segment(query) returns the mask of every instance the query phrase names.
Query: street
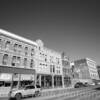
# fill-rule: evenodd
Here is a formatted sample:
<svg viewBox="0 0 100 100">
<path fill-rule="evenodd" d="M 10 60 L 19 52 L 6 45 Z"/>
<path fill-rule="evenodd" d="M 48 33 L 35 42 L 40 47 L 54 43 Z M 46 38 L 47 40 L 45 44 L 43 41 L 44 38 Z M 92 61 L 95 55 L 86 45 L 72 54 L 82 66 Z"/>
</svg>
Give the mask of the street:
<svg viewBox="0 0 100 100">
<path fill-rule="evenodd" d="M 22 99 L 25 100 L 100 100 L 100 90 L 96 90 L 91 88 L 90 90 L 85 90 L 87 89 L 80 90 L 80 89 L 77 91 L 72 91 L 69 93 L 63 94 L 58 96 L 54 96 L 48 97 L 50 96 L 46 97 L 40 97 L 28 98 Z"/>
</svg>

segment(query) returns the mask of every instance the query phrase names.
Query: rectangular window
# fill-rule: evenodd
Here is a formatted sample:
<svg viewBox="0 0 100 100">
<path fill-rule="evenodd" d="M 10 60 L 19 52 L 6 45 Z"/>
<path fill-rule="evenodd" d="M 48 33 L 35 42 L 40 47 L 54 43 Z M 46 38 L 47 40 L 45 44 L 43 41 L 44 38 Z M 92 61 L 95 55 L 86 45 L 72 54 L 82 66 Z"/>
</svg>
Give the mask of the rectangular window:
<svg viewBox="0 0 100 100">
<path fill-rule="evenodd" d="M 19 45 L 19 52 L 22 52 L 22 45 Z"/>
<path fill-rule="evenodd" d="M 31 59 L 30 66 L 30 68 L 33 68 L 34 67 L 34 63 L 33 59 Z"/>
<path fill-rule="evenodd" d="M 25 56 L 29 55 L 28 54 L 28 47 L 25 47 Z"/>
<path fill-rule="evenodd" d="M 9 50 L 10 48 L 10 41 L 6 41 L 5 45 L 5 49 Z"/>
<path fill-rule="evenodd" d="M 16 66 L 16 56 L 13 56 L 12 59 L 12 63 L 11 64 L 12 66 Z"/>
<path fill-rule="evenodd" d="M 21 58 L 19 57 L 17 57 L 17 66 L 19 67 L 21 62 Z"/>
<path fill-rule="evenodd" d="M 23 64 L 25 68 L 27 65 L 27 58 L 24 58 L 24 63 Z"/>
<path fill-rule="evenodd" d="M 50 71 L 52 74 L 52 65 L 50 65 Z"/>
<path fill-rule="evenodd" d="M 18 44 L 15 43 L 14 46 L 14 51 L 16 52 L 18 48 Z"/>
<path fill-rule="evenodd" d="M 34 56 L 34 49 L 31 49 L 31 56 Z"/>
</svg>

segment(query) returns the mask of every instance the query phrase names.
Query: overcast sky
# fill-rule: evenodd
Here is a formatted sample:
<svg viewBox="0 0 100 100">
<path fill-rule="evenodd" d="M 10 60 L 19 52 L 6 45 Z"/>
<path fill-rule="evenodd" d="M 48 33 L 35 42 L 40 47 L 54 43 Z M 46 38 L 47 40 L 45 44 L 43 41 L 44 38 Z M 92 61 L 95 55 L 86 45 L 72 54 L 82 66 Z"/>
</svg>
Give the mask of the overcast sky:
<svg viewBox="0 0 100 100">
<path fill-rule="evenodd" d="M 36 39 L 41 39 L 46 47 L 53 49 L 59 52 L 65 51 L 68 56 L 69 56 L 71 60 L 76 60 L 82 58 L 88 57 L 92 59 L 98 63 L 96 64 L 100 64 L 100 11 L 99 2 L 96 0 L 0 0 L 0 28 L 4 29 L 32 40 L 36 42 Z"/>
</svg>

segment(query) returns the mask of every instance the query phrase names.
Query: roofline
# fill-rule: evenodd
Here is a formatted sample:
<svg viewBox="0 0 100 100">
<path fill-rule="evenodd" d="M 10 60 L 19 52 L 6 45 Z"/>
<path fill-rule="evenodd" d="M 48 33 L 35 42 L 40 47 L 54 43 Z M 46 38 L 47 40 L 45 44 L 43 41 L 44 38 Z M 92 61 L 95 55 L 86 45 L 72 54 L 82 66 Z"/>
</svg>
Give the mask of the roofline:
<svg viewBox="0 0 100 100">
<path fill-rule="evenodd" d="M 97 63 L 89 58 L 86 58 L 86 60 L 91 61 L 95 63 Z"/>
<path fill-rule="evenodd" d="M 26 42 L 30 44 L 36 45 L 37 47 L 37 43 L 32 41 L 33 40 L 30 40 L 21 36 L 15 34 L 2 29 L 0 29 L 0 34 L 5 35 L 9 37 L 11 37 L 21 41 Z"/>
</svg>

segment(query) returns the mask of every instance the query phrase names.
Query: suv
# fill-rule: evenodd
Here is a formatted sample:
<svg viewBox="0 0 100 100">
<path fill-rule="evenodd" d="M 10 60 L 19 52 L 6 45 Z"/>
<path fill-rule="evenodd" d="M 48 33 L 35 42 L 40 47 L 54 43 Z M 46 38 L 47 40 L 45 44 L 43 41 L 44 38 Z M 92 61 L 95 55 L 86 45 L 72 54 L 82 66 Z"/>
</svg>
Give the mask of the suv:
<svg viewBox="0 0 100 100">
<path fill-rule="evenodd" d="M 86 87 L 86 85 L 81 82 L 77 82 L 74 86 L 74 88 Z"/>
<path fill-rule="evenodd" d="M 10 96 L 11 98 L 15 98 L 16 100 L 21 100 L 22 97 L 27 97 L 27 96 L 37 96 L 40 95 L 41 92 L 41 89 L 39 88 L 39 86 L 36 86 L 36 87 L 34 85 L 29 85 L 24 87 L 24 88 L 21 89 L 14 89 L 10 92 Z M 38 88 L 37 88 L 38 87 Z"/>
</svg>

